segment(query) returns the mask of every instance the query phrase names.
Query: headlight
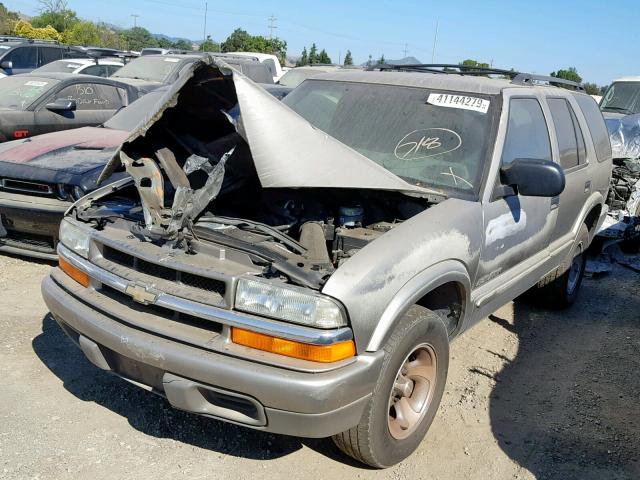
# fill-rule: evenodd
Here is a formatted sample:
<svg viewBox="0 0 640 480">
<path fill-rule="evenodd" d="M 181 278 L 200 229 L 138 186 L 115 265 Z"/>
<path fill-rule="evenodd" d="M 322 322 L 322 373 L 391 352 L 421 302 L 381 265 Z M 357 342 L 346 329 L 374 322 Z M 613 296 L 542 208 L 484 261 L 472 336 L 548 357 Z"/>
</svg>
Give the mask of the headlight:
<svg viewBox="0 0 640 480">
<path fill-rule="evenodd" d="M 86 193 L 81 187 L 64 184 L 57 184 L 55 189 L 56 195 L 60 200 L 74 202 L 78 200 L 86 195 Z"/>
<path fill-rule="evenodd" d="M 76 201 L 85 196 L 85 192 L 82 188 L 78 186 L 74 186 L 72 189 L 71 194 L 74 201 Z"/>
<path fill-rule="evenodd" d="M 249 313 L 279 319 L 307 326 L 321 328 L 334 328 L 343 326 L 347 323 L 343 309 L 335 302 L 329 298 L 318 294 L 310 293 L 296 287 L 282 286 L 265 282 L 242 278 L 238 282 L 235 300 L 235 309 Z"/>
<path fill-rule="evenodd" d="M 60 224 L 59 239 L 61 243 L 74 252 L 85 258 L 88 258 L 90 238 L 88 234 L 65 219 Z"/>
</svg>

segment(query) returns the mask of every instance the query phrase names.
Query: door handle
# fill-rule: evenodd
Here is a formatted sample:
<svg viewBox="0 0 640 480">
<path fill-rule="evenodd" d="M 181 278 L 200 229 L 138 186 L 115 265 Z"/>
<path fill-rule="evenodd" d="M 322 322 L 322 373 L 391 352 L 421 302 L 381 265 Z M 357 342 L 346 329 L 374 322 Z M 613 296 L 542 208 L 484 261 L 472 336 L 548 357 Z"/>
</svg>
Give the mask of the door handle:
<svg viewBox="0 0 640 480">
<path fill-rule="evenodd" d="M 590 193 L 591 189 L 591 181 L 589 180 L 590 181 L 586 181 L 584 187 L 584 193 Z"/>
</svg>

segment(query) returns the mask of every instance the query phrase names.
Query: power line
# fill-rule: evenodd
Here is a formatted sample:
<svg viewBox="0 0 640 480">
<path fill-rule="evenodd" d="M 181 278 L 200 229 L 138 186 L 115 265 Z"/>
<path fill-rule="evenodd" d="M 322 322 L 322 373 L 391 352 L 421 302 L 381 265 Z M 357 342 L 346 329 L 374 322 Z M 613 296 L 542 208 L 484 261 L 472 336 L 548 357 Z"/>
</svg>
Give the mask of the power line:
<svg viewBox="0 0 640 480">
<path fill-rule="evenodd" d="M 272 39 L 273 37 L 273 30 L 278 28 L 275 24 L 275 23 L 277 20 L 277 18 L 273 15 L 272 15 L 268 18 L 269 22 L 269 27 L 268 25 L 269 31 L 269 38 Z"/>
<path fill-rule="evenodd" d="M 141 16 L 137 14 L 132 14 L 129 16 L 133 17 L 134 21 L 134 28 L 138 27 L 137 26 L 137 18 Z"/>
</svg>

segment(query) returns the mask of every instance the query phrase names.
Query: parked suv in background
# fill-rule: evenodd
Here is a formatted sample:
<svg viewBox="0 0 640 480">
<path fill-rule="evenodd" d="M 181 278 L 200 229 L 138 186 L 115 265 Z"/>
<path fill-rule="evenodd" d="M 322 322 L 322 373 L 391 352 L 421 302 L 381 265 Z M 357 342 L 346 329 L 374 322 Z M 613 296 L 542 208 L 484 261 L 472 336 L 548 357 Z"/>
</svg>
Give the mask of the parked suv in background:
<svg viewBox="0 0 640 480">
<path fill-rule="evenodd" d="M 35 69 L 51 62 L 65 58 L 81 58 L 86 57 L 86 54 L 76 48 L 45 41 L 22 39 L 11 37 L 0 37 L 0 74 L 9 75 L 28 73 Z"/>
<path fill-rule="evenodd" d="M 543 290 L 548 301 L 564 308 L 575 301 L 583 277 L 586 250 L 606 210 L 604 203 L 611 173 L 611 150 L 604 121 L 595 102 L 587 94 L 554 86 L 579 87 L 561 80 L 487 69 L 433 72 L 450 66 L 395 67 L 395 71 L 330 73 L 304 82 L 279 103 L 241 76 L 223 77 L 217 64 L 203 61 L 191 66 L 194 78 L 170 88 L 164 100 L 122 145 L 100 176 L 103 181 L 123 167 L 131 176 L 85 196 L 69 210 L 60 228 L 59 264 L 42 283 L 43 296 L 55 319 L 95 365 L 163 395 L 177 408 L 262 430 L 306 437 L 333 437 L 337 445 L 350 456 L 375 467 L 389 467 L 411 454 L 429 429 L 444 391 L 449 359 L 449 341 L 530 288 Z M 508 75 L 510 79 L 485 78 L 491 74 Z"/>
</svg>

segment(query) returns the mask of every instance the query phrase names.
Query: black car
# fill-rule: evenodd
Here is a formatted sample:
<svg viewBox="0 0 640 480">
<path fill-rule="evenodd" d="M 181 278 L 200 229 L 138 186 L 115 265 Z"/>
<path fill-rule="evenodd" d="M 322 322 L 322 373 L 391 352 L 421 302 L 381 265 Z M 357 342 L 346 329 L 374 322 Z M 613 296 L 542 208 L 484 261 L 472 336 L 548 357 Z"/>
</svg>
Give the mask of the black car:
<svg viewBox="0 0 640 480">
<path fill-rule="evenodd" d="M 41 73 L 37 75 L 23 75 L 8 77 L 0 80 L 0 141 L 24 138 L 45 133 L 87 126 L 100 125 L 110 118 L 119 110 L 136 100 L 147 91 L 122 79 L 118 80 L 93 76 L 62 73 Z"/>
<path fill-rule="evenodd" d="M 170 55 L 146 55 L 132 60 L 117 72 L 110 78 L 125 78 L 134 80 L 138 83 L 143 84 L 172 84 L 178 79 L 180 73 L 184 67 L 202 59 L 203 55 L 199 54 L 180 54 Z"/>
<path fill-rule="evenodd" d="M 0 76 L 28 73 L 37 68 L 54 61 L 66 58 L 88 58 L 88 55 L 80 49 L 48 41 L 38 40 L 23 39 L 15 37 L 0 37 Z"/>
</svg>

